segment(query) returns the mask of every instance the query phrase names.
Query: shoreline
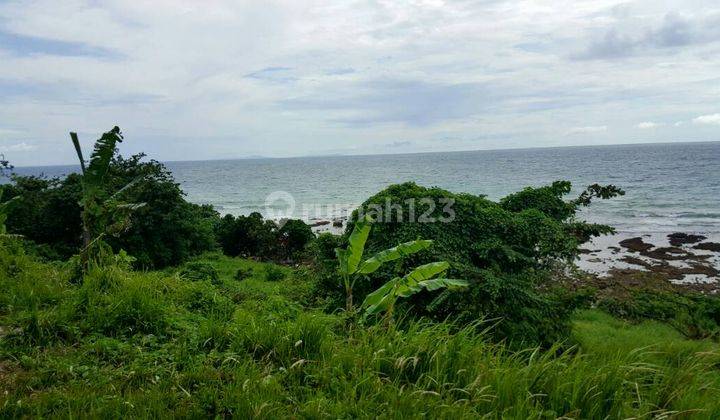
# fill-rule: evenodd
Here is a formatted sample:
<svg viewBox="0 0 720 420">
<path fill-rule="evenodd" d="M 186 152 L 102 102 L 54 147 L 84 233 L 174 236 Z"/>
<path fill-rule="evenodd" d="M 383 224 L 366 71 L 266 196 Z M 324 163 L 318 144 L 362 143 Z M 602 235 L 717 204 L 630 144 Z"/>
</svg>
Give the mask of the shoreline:
<svg viewBox="0 0 720 420">
<path fill-rule="evenodd" d="M 581 253 L 575 263 L 576 268 L 582 272 L 598 279 L 612 279 L 629 282 L 635 277 L 644 277 L 651 276 L 672 285 L 696 289 L 703 292 L 716 293 L 720 290 L 720 232 L 707 233 L 703 232 L 657 232 L 649 233 L 627 232 L 619 232 L 613 235 L 607 235 L 594 238 L 580 248 Z M 346 228 L 347 217 L 329 219 L 313 219 L 306 221 L 316 235 L 324 233 L 342 234 Z"/>
<path fill-rule="evenodd" d="M 608 235 L 595 238 L 581 247 L 581 253 L 576 263 L 578 269 L 600 279 L 613 279 L 629 281 L 634 278 L 650 276 L 676 286 L 689 287 L 703 292 L 716 293 L 720 290 L 720 233 L 691 233 L 687 232 L 659 233 L 647 233 L 643 234 L 624 232 L 620 232 L 614 235 Z"/>
</svg>

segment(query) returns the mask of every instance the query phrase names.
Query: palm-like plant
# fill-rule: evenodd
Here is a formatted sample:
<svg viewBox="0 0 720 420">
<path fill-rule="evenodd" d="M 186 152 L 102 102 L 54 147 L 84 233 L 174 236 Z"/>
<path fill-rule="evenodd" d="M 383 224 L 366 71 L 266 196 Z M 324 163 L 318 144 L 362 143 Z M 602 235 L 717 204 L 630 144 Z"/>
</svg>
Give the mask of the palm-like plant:
<svg viewBox="0 0 720 420">
<path fill-rule="evenodd" d="M 134 185 L 141 180 L 140 176 L 108 197 L 106 191 L 106 177 L 118 143 L 122 142 L 123 138 L 119 127 L 115 126 L 112 130 L 103 134 L 96 142 L 88 164 L 85 162 L 77 134 L 71 131 L 70 135 L 79 159 L 82 173 L 82 198 L 80 202 L 82 209 L 83 239 L 83 249 L 81 253 L 84 267 L 88 261 L 89 248 L 107 233 L 115 233 L 123 230 L 129 221 L 129 216 L 132 211 L 144 205 L 144 203 L 125 203 L 120 200 L 121 196 Z"/>
<path fill-rule="evenodd" d="M 335 250 L 338 260 L 340 273 L 346 293 L 346 311 L 350 313 L 353 311 L 353 289 L 356 281 L 363 276 L 374 273 L 385 263 L 397 260 L 413 254 L 432 246 L 433 240 L 418 240 L 402 243 L 392 248 L 382 251 L 363 261 L 364 248 L 371 229 L 371 220 L 369 216 L 365 216 L 356 222 L 348 240 L 349 244 L 346 249 L 339 248 Z M 419 278 L 420 275 L 427 275 L 427 269 L 412 274 L 417 270 L 421 270 L 421 266 L 403 278 L 413 275 L 408 281 L 413 279 L 426 280 L 425 278 Z M 385 288 L 390 282 L 379 289 Z M 395 290 L 395 288 L 388 288 L 388 290 Z"/>
<path fill-rule="evenodd" d="M 433 262 L 416 268 L 406 275 L 402 277 L 395 277 L 367 296 L 362 305 L 365 310 L 365 316 L 386 312 L 388 319 L 392 319 L 392 314 L 396 303 L 398 299 L 408 297 L 419 292 L 424 289 L 430 291 L 437 290 L 442 288 L 455 289 L 463 288 L 468 286 L 468 282 L 464 280 L 445 278 L 437 278 L 435 277 L 445 272 L 449 267 L 448 262 Z"/>
</svg>

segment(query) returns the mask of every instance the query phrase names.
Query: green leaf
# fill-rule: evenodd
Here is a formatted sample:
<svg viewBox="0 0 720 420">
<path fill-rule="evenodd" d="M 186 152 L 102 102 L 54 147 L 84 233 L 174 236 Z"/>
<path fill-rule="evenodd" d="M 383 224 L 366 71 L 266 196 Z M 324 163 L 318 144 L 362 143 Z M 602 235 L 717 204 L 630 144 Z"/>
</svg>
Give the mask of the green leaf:
<svg viewBox="0 0 720 420">
<path fill-rule="evenodd" d="M 418 286 L 424 288 L 429 291 L 437 290 L 443 288 L 447 288 L 452 290 L 466 287 L 470 284 L 465 280 L 441 278 L 436 279 L 432 279 L 419 282 Z"/>
<path fill-rule="evenodd" d="M 393 287 L 400 278 L 395 278 L 387 282 L 379 288 L 373 292 L 367 295 L 363 302 L 362 307 L 366 307 L 378 305 L 382 300 L 386 296 L 391 292 Z"/>
<path fill-rule="evenodd" d="M 376 314 L 388 310 L 393 303 L 395 302 L 397 298 L 391 294 L 387 294 L 382 296 L 381 300 L 376 304 L 367 306 L 365 313 L 365 316 Z"/>
<path fill-rule="evenodd" d="M 414 241 L 406 242 L 389 249 L 379 252 L 362 263 L 358 269 L 358 273 L 363 274 L 369 274 L 375 272 L 383 264 L 418 252 L 431 246 L 433 242 L 432 240 L 416 240 Z"/>
<path fill-rule="evenodd" d="M 444 262 L 434 262 L 420 266 L 414 269 L 403 278 L 406 283 L 412 286 L 417 285 L 419 282 L 430 279 L 443 272 L 449 268 L 449 263 L 442 261 Z"/>
<path fill-rule="evenodd" d="M 100 188 L 104 178 L 109 168 L 110 162 L 115 151 L 118 142 L 122 142 L 122 136 L 119 127 L 115 126 L 112 130 L 103 134 L 95 143 L 93 152 L 90 158 L 90 162 L 83 178 L 85 185 L 91 188 Z"/>
<path fill-rule="evenodd" d="M 357 221 L 349 238 L 349 244 L 347 250 L 347 273 L 355 273 L 362 258 L 365 245 L 371 229 L 371 218 L 367 215 Z"/>
<path fill-rule="evenodd" d="M 335 248 L 335 253 L 337 257 L 339 266 L 339 270 L 341 274 L 349 274 L 348 270 L 347 257 L 347 250 L 340 248 Z"/>
</svg>

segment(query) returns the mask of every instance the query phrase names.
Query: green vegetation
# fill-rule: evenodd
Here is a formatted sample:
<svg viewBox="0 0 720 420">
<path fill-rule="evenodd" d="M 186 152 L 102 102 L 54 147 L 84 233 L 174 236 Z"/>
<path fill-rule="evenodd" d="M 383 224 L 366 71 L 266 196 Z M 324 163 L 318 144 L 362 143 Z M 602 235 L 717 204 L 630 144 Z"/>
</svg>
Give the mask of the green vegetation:
<svg viewBox="0 0 720 420">
<path fill-rule="evenodd" d="M 231 256 L 250 256 L 274 260 L 301 260 L 305 255 L 304 251 L 308 244 L 314 239 L 314 235 L 310 227 L 304 221 L 293 219 L 284 221 L 280 226 L 271 220 L 266 220 L 256 211 L 247 216 L 239 216 L 225 215 L 219 222 L 217 229 L 217 239 L 224 253 Z"/>
<path fill-rule="evenodd" d="M 463 326 L 409 319 L 389 328 L 379 325 L 347 329 L 344 314 L 332 315 L 306 303 L 313 289 L 300 272 L 278 267 L 288 274 L 284 280 L 269 282 L 262 277 L 269 264 L 211 254 L 193 262 L 214 268 L 219 280 L 187 279 L 180 274 L 184 268 L 139 274 L 117 265 L 90 272 L 81 285 L 69 283 L 63 265 L 41 262 L 26 254 L 18 240 L 5 238 L 0 249 L 0 378 L 0 417 L 43 416 L 76 417 L 186 417 L 225 416 L 275 418 L 420 417 L 426 415 L 442 418 L 501 417 L 524 418 L 552 417 L 595 418 L 675 416 L 706 418 L 720 410 L 719 345 L 708 340 L 690 341 L 668 325 L 651 320 L 632 325 L 596 310 L 580 312 L 572 318 L 572 342 L 547 349 L 511 350 L 482 332 L 487 324 Z M 238 269 L 254 273 L 241 281 L 233 280 Z"/>
<path fill-rule="evenodd" d="M 113 220 L 123 222 L 116 226 L 102 206 L 93 204 L 93 214 L 89 215 L 93 239 L 103 233 L 103 239 L 116 253 L 122 249 L 135 258 L 134 265 L 139 268 L 159 268 L 180 264 L 193 256 L 215 248 L 215 227 L 219 216 L 212 208 L 189 203 L 183 198 L 183 193 L 169 171 L 160 163 L 152 160 L 144 162 L 142 154 L 126 158 L 120 157 L 112 144 L 103 141 L 102 155 L 107 158 L 107 149 L 113 146 L 112 155 L 101 181 L 93 182 L 91 189 L 82 174 L 71 174 L 63 179 L 12 175 L 12 184 L 6 186 L 5 198 L 19 197 L 8 213 L 7 228 L 10 233 L 20 234 L 37 244 L 37 250 L 48 259 L 66 259 L 77 253 L 83 246 L 83 227 L 81 203 L 91 191 L 93 201 L 104 202 L 120 191 L 122 200 L 127 203 L 146 203 L 142 207 L 134 209 L 129 218 L 121 217 Z M 119 135 L 112 131 L 105 135 Z M 88 170 L 93 164 L 92 158 Z M 121 204 L 116 201 L 114 207 Z"/>
<path fill-rule="evenodd" d="M 576 199 L 564 200 L 571 187 L 566 181 L 524 190 L 495 202 L 482 197 L 407 184 L 392 186 L 367 200 L 355 214 L 358 221 L 343 235 L 315 235 L 303 221 L 291 220 L 278 224 L 259 215 L 221 217 L 210 207 L 190 204 L 164 165 L 137 155 L 125 160 L 114 148 L 121 135 L 117 127 L 101 137 L 84 172 L 57 179 L 13 176 L 0 203 L 0 216 L 10 234 L 0 233 L 0 417 L 110 417 L 367 418 L 546 418 L 713 417 L 720 413 L 720 299 L 649 282 L 603 289 L 588 279 L 566 279 L 565 270 L 587 238 L 612 231 L 608 226 L 585 223 L 575 217 L 579 207 L 623 193 L 618 187 L 592 185 Z M 104 244 L 102 258 L 78 271 L 78 256 L 100 237 Z M 117 194 L 127 203 L 146 203 L 125 214 Z M 357 317 L 352 298 L 361 299 L 365 317 Z M 432 207 L 411 209 L 409 203 L 429 203 Z M 412 213 L 432 220 L 408 220 Z M 381 313 L 387 322 L 372 322 Z M 0 158 L 0 171 L 10 166 Z"/>
</svg>

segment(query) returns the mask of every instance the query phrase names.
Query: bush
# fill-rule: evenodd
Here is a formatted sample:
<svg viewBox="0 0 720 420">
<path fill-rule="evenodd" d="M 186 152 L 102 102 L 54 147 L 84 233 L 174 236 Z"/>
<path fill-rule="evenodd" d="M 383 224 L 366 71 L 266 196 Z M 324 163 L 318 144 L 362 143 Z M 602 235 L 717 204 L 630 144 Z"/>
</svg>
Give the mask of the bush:
<svg viewBox="0 0 720 420">
<path fill-rule="evenodd" d="M 265 280 L 275 282 L 273 281 L 278 281 L 283 280 L 286 276 L 285 272 L 279 267 L 275 265 L 267 265 L 265 268 Z"/>
<path fill-rule="evenodd" d="M 220 283 L 220 280 L 218 272 L 213 265 L 206 262 L 197 261 L 186 263 L 180 271 L 180 276 L 185 279 L 193 281 L 209 281 L 214 284 Z"/>
<path fill-rule="evenodd" d="M 241 281 L 250 278 L 253 276 L 253 272 L 252 268 L 239 268 L 236 272 L 234 276 L 234 280 Z"/>
<path fill-rule="evenodd" d="M 277 225 L 273 222 L 268 220 L 264 220 L 261 214 L 255 212 L 247 216 L 237 216 L 227 215 L 222 218 L 217 228 L 217 235 L 218 241 L 224 253 L 230 256 L 252 256 L 268 258 L 274 254 L 277 247 Z"/>
<path fill-rule="evenodd" d="M 355 221 L 360 213 L 372 216 L 382 215 L 382 219 L 374 224 L 366 246 L 366 255 L 418 238 L 434 240 L 433 247 L 405 259 L 394 267 L 381 269 L 367 281 L 356 284 L 355 289 L 358 301 L 392 277 L 413 267 L 434 261 L 448 261 L 452 265 L 448 277 L 468 280 L 471 284 L 467 292 L 422 292 L 410 299 L 413 313 L 441 320 L 451 317 L 467 322 L 485 318 L 500 320 L 494 334 L 517 344 L 549 343 L 569 330 L 568 316 L 571 310 L 559 296 L 545 291 L 551 272 L 558 264 L 572 261 L 578 253 L 578 247 L 589 233 L 611 230 L 603 226 L 586 224 L 574 218 L 577 207 L 590 203 L 590 198 L 565 202 L 562 197 L 569 191 L 569 183 L 559 182 L 547 187 L 526 189 L 496 202 L 481 196 L 453 193 L 437 188 L 425 188 L 412 183 L 394 185 L 368 199 L 352 216 Z M 331 293 L 338 291 L 336 274 L 326 268 L 319 273 L 319 289 Z M 316 256 L 316 261 L 327 259 L 328 255 L 325 249 L 322 256 Z M 340 294 L 336 293 L 336 303 L 340 304 Z M 347 235 L 353 227 L 349 223 Z M 415 214 L 415 220 L 408 219 Z"/>
<path fill-rule="evenodd" d="M 296 259 L 302 254 L 306 247 L 315 237 L 310 226 L 301 220 L 296 219 L 286 220 L 278 232 L 279 250 L 284 258 Z"/>
<path fill-rule="evenodd" d="M 117 155 L 113 157 L 107 176 L 106 194 L 116 191 L 142 175 L 143 180 L 125 192 L 123 198 L 128 202 L 145 203 L 145 206 L 133 212 L 130 227 L 118 235 L 104 238 L 116 252 L 123 249 L 136 258 L 136 267 L 158 268 L 179 264 L 193 256 L 215 247 L 214 228 L 220 218 L 210 206 L 199 206 L 186 201 L 180 188 L 164 165 L 154 160 L 142 161 L 144 155 L 140 154 L 126 159 Z M 81 245 L 81 225 L 79 201 L 82 193 L 81 177 L 77 174 L 71 174 L 64 178 L 51 178 L 14 175 L 3 199 L 21 196 L 10 211 L 6 225 L 9 232 L 20 234 L 37 243 L 50 246 L 43 254 L 65 259 L 76 253 Z"/>
<path fill-rule="evenodd" d="M 237 216 L 227 215 L 222 218 L 217 229 L 218 240 L 225 254 L 231 256 L 257 257 L 267 259 L 296 259 L 301 257 L 307 245 L 315 238 L 310 226 L 302 221 L 294 219 L 288 220 L 280 227 L 272 220 L 264 220 L 261 214 L 255 212 L 247 216 Z"/>
<path fill-rule="evenodd" d="M 670 324 L 681 333 L 689 338 L 697 339 L 704 338 L 720 338 L 720 298 L 712 296 L 691 292 L 682 293 L 674 290 L 670 291 L 648 289 L 630 290 L 628 296 L 610 296 L 602 298 L 598 303 L 598 307 L 617 317 L 633 321 L 639 321 L 645 319 L 652 319 Z"/>
</svg>

